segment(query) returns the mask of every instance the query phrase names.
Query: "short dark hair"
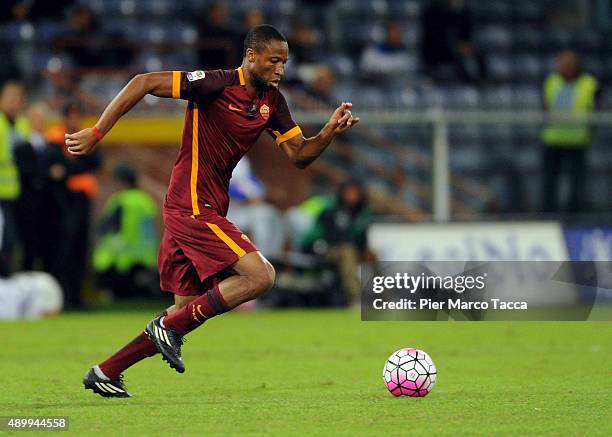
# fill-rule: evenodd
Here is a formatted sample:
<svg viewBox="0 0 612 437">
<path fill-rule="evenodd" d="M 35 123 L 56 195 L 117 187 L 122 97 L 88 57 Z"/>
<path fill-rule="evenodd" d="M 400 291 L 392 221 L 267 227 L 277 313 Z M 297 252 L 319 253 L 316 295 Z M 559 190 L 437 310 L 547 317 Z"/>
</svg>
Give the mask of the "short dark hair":
<svg viewBox="0 0 612 437">
<path fill-rule="evenodd" d="M 62 114 L 64 117 L 68 117 L 72 112 L 76 112 L 80 114 L 84 113 L 84 109 L 83 107 L 79 101 L 73 98 L 71 98 L 63 105 L 62 110 Z"/>
<path fill-rule="evenodd" d="M 126 162 L 119 162 L 113 169 L 113 175 L 115 179 L 127 185 L 132 187 L 136 187 L 138 183 L 138 174 L 136 170 L 133 166 Z"/>
<path fill-rule="evenodd" d="M 246 54 L 247 48 L 252 48 L 257 52 L 261 51 L 273 40 L 284 42 L 287 42 L 286 37 L 274 26 L 267 24 L 263 24 L 253 27 L 247 34 L 244 41 L 243 55 Z"/>
</svg>

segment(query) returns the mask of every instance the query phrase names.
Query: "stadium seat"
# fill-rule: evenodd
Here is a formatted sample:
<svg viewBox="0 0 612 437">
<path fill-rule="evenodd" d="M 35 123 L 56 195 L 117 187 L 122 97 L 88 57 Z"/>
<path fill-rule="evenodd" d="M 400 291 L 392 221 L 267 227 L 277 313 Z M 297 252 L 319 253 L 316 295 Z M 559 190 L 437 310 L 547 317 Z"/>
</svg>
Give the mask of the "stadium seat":
<svg viewBox="0 0 612 437">
<path fill-rule="evenodd" d="M 476 87 L 463 85 L 449 87 L 446 91 L 447 95 L 445 99 L 448 108 L 461 109 L 475 109 L 479 106 L 480 100 L 480 93 Z"/>
<path fill-rule="evenodd" d="M 502 0 L 489 0 L 487 1 L 482 1 L 472 2 L 471 4 L 473 11 L 475 17 L 485 22 L 489 22 L 506 21 L 510 14 L 510 6 L 509 2 Z"/>
<path fill-rule="evenodd" d="M 512 56 L 512 77 L 515 82 L 523 82 L 527 83 L 529 82 L 533 83 L 542 81 L 544 69 L 543 62 L 539 56 L 528 53 L 520 53 Z"/>
<path fill-rule="evenodd" d="M 605 89 L 602 91 L 601 102 L 602 109 L 607 110 L 612 110 L 612 90 L 608 89 Z M 612 141 L 612 136 L 611 139 Z"/>
<path fill-rule="evenodd" d="M 608 59 L 607 57 L 603 57 L 602 66 L 602 75 L 600 79 L 608 81 L 612 80 L 612 59 Z"/>
<path fill-rule="evenodd" d="M 570 31 L 566 29 L 556 28 L 552 29 L 546 33 L 544 46 L 548 47 L 549 50 L 553 50 L 557 51 L 569 47 L 572 41 L 572 35 Z"/>
<path fill-rule="evenodd" d="M 513 48 L 520 50 L 526 50 L 533 51 L 538 50 L 542 47 L 544 39 L 544 32 L 542 29 L 532 26 L 522 26 L 512 30 Z"/>
<path fill-rule="evenodd" d="M 496 54 L 491 54 L 488 58 L 488 74 L 492 80 L 500 83 L 507 82 L 512 79 L 515 66 L 511 57 L 507 55 Z"/>
<path fill-rule="evenodd" d="M 412 0 L 388 0 L 388 10 L 389 16 L 394 17 L 394 19 L 404 19 L 408 22 L 413 25 L 419 20 L 421 12 L 421 8 L 422 4 L 418 1 Z"/>
<path fill-rule="evenodd" d="M 508 2 L 511 9 L 511 17 L 516 21 L 530 22 L 533 24 L 537 24 L 533 22 L 541 22 L 544 17 L 544 11 L 545 1 L 519 0 L 513 0 L 515 1 Z"/>
<path fill-rule="evenodd" d="M 507 50 L 513 45 L 512 37 L 512 33 L 505 27 L 497 25 L 492 26 L 489 26 L 477 32 L 476 40 L 482 49 L 488 52 L 496 52 L 500 50 Z"/>
<path fill-rule="evenodd" d="M 365 17 L 383 16 L 387 14 L 389 10 L 389 8 L 386 0 L 367 1 L 353 0 L 339 0 L 336 4 L 337 9 L 340 14 L 346 16 L 355 15 Z"/>
<path fill-rule="evenodd" d="M 583 56 L 581 59 L 582 66 L 585 72 L 593 75 L 597 78 L 601 79 L 605 75 L 606 69 L 603 64 L 599 57 L 595 55 L 589 56 Z"/>
<path fill-rule="evenodd" d="M 573 35 L 572 40 L 573 46 L 580 52 L 595 52 L 599 50 L 601 46 L 602 40 L 600 33 L 593 30 L 584 30 Z"/>
<path fill-rule="evenodd" d="M 500 85 L 502 86 L 486 87 L 482 94 L 482 99 L 483 105 L 485 109 L 505 109 L 509 108 L 512 104 L 513 95 L 512 91 L 512 87 L 508 85 Z"/>
<path fill-rule="evenodd" d="M 519 124 L 514 127 L 513 132 L 513 143 L 517 150 L 524 148 L 530 148 L 534 145 L 538 145 L 540 140 L 540 136 L 541 126 L 535 125 L 521 125 Z"/>
</svg>

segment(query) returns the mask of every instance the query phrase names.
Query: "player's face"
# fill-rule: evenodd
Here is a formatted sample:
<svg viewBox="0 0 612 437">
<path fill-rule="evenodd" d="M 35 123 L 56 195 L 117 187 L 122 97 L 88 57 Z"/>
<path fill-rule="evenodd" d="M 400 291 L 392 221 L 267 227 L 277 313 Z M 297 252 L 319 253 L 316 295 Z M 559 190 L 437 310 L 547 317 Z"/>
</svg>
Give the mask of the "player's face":
<svg viewBox="0 0 612 437">
<path fill-rule="evenodd" d="M 268 86 L 277 88 L 284 73 L 284 68 L 288 58 L 288 45 L 285 41 L 272 40 L 261 52 L 255 53 L 252 71 L 257 78 Z"/>
</svg>

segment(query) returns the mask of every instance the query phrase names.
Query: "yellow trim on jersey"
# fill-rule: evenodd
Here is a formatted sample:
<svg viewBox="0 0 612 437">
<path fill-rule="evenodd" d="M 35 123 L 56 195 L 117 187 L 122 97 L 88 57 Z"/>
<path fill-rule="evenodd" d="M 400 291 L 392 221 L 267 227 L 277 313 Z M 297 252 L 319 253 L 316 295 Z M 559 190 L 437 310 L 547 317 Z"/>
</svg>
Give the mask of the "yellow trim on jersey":
<svg viewBox="0 0 612 437">
<path fill-rule="evenodd" d="M 208 227 L 225 243 L 240 257 L 246 256 L 246 251 L 243 249 L 215 224 L 211 223 L 205 222 Z"/>
<path fill-rule="evenodd" d="M 276 144 L 279 145 L 284 142 L 296 136 L 297 135 L 302 133 L 301 128 L 297 125 L 291 129 L 283 134 L 281 134 L 277 131 L 273 131 L 273 133 L 277 136 L 276 140 Z"/>
<path fill-rule="evenodd" d="M 244 86 L 245 85 L 245 81 L 243 72 L 242 67 L 240 67 L 236 69 L 238 73 L 239 79 L 239 83 Z"/>
<path fill-rule="evenodd" d="M 180 90 L 181 72 L 179 71 L 173 71 L 172 74 L 172 98 L 179 99 L 180 97 Z"/>
<path fill-rule="evenodd" d="M 198 203 L 197 188 L 199 158 L 198 155 L 199 150 L 198 137 L 198 106 L 193 102 L 192 140 L 192 160 L 190 184 L 193 215 L 196 216 L 200 214 Z"/>
</svg>

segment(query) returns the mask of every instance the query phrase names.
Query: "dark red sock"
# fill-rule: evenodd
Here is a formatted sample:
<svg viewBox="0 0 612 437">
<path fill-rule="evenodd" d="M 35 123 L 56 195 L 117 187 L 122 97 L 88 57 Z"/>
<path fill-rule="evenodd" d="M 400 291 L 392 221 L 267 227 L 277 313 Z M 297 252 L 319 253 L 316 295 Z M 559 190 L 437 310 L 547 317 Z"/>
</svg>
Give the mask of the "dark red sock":
<svg viewBox="0 0 612 437">
<path fill-rule="evenodd" d="M 103 373 L 110 379 L 117 379 L 122 372 L 131 366 L 145 358 L 157 354 L 157 348 L 145 332 L 141 332 L 138 336 L 125 346 L 99 365 Z M 155 317 L 167 315 L 166 310 Z"/>
<path fill-rule="evenodd" d="M 199 297 L 194 300 L 184 307 L 176 311 L 170 315 L 164 317 L 163 322 L 164 327 L 175 330 L 181 334 L 185 334 L 199 327 L 204 321 L 228 311 L 229 309 L 218 288 L 218 285 L 215 286 Z"/>
</svg>

